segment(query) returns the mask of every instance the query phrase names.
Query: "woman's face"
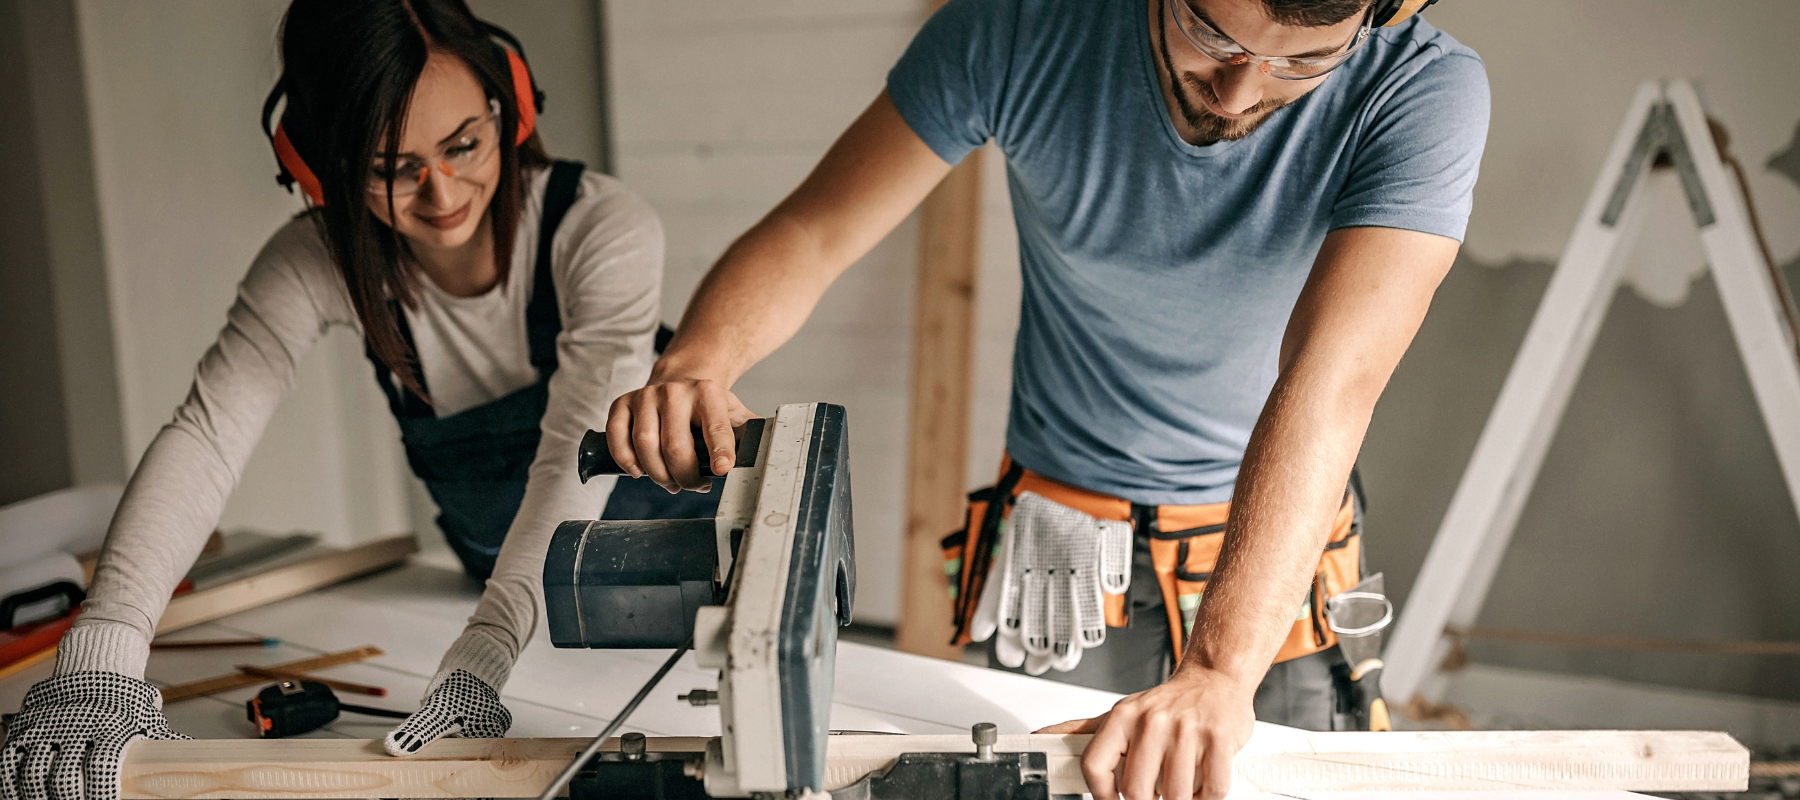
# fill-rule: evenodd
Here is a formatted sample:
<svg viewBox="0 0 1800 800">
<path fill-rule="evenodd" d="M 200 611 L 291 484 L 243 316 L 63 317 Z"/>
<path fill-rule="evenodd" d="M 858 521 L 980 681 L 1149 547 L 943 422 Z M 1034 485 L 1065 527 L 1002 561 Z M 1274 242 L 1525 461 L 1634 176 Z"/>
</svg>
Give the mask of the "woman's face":
<svg viewBox="0 0 1800 800">
<path fill-rule="evenodd" d="M 374 215 L 416 245 L 429 249 L 456 249 L 468 244 L 480 228 L 499 179 L 502 161 L 498 154 L 499 119 L 477 79 L 459 58 L 433 51 L 416 85 L 400 136 L 397 162 L 389 163 L 379 152 L 371 169 L 367 204 Z M 390 217 L 388 197 L 388 178 L 393 178 L 393 205 Z"/>
</svg>

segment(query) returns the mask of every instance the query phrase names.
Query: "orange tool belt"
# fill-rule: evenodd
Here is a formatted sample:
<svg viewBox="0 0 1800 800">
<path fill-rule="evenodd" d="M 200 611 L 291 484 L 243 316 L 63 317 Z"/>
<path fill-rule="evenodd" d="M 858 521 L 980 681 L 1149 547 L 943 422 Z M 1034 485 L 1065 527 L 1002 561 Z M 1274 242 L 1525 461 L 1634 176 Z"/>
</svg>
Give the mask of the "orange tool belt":
<svg viewBox="0 0 1800 800">
<path fill-rule="evenodd" d="M 1179 663 L 1221 548 L 1230 503 L 1147 506 L 1060 483 L 1028 470 L 1006 456 L 996 485 L 971 492 L 964 527 L 941 540 L 954 612 L 954 645 L 970 643 L 969 625 L 998 554 L 1000 526 L 1020 494 L 1029 491 L 1097 518 L 1132 522 L 1135 534 L 1148 539 L 1153 565 L 1168 616 L 1175 659 Z M 1325 600 L 1358 584 L 1362 580 L 1360 526 L 1353 495 L 1347 490 L 1306 599 L 1275 659 L 1277 663 L 1323 651 L 1338 643 L 1324 616 Z M 1106 625 L 1124 628 L 1128 623 L 1127 593 L 1104 595 Z"/>
</svg>

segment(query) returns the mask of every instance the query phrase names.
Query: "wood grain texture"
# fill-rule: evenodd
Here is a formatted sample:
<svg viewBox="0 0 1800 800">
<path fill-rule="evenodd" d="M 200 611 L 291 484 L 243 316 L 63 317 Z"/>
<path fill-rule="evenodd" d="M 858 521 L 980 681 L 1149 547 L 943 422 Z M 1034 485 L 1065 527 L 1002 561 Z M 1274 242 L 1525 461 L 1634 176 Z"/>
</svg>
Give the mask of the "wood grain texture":
<svg viewBox="0 0 1800 800">
<path fill-rule="evenodd" d="M 960 658 L 960 648 L 952 646 L 952 611 L 939 541 L 962 524 L 967 487 L 966 466 L 973 376 L 976 278 L 979 270 L 980 178 L 982 151 L 974 151 L 921 204 L 920 260 L 916 288 L 907 474 L 905 539 L 903 544 L 902 605 L 895 643 L 901 651 L 953 660 Z"/>
<path fill-rule="evenodd" d="M 417 537 L 411 533 L 384 539 L 283 567 L 178 597 L 171 601 L 158 623 L 156 632 L 160 635 L 216 619 L 324 587 L 401 562 L 418 550 Z"/>
<path fill-rule="evenodd" d="M 267 678 L 242 672 L 238 672 L 209 679 L 163 688 L 161 693 L 164 704 L 181 700 L 267 682 Z M 305 673 L 358 662 L 383 655 L 383 651 L 373 645 L 270 666 L 274 669 L 291 672 Z"/>
<path fill-rule="evenodd" d="M 1264 792 L 1359 791 L 1540 791 L 1545 790 L 1742 791 L 1749 777 L 1748 751 L 1723 733 L 1686 731 L 1591 731 L 1316 733 L 1284 729 L 1255 737 L 1235 761 L 1234 786 Z M 232 740 L 140 741 L 130 749 L 122 778 L 122 800 L 205 798 L 455 798 L 535 796 L 588 741 L 581 739 L 440 739 L 412 758 L 389 758 L 376 740 Z M 905 752 L 973 752 L 968 736 L 843 736 L 831 737 L 825 789 L 840 789 L 889 764 Z M 1051 794 L 1077 794 L 1086 790 L 1077 762 L 1090 736 L 1006 735 L 996 745 L 997 752 L 1046 752 Z M 649 738 L 652 752 L 698 752 L 705 738 Z"/>
</svg>

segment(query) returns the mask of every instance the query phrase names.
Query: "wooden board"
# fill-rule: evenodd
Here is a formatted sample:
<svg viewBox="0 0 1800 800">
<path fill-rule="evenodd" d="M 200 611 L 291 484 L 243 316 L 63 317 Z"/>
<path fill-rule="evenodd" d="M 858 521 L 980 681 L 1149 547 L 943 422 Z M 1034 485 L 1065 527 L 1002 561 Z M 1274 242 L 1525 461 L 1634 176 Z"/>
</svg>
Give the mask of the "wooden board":
<svg viewBox="0 0 1800 800">
<path fill-rule="evenodd" d="M 898 650 L 956 660 L 961 649 L 952 645 L 952 611 L 939 541 L 962 524 L 967 488 L 966 467 L 974 356 L 974 305 L 979 253 L 981 150 L 976 150 L 954 169 L 921 205 L 919 269 L 916 286 L 902 583 L 902 610 L 895 638 Z"/>
<path fill-rule="evenodd" d="M 190 698 L 268 682 L 268 678 L 238 672 L 200 681 L 167 687 L 161 690 L 164 704 Z M 279 670 L 304 673 L 358 662 L 383 655 L 383 651 L 376 647 L 369 646 L 270 666 Z"/>
<path fill-rule="evenodd" d="M 1679 731 L 1594 731 L 1323 733 L 1283 730 L 1274 735 L 1257 735 L 1236 760 L 1234 786 L 1264 792 L 1349 791 L 1502 791 L 1549 790 L 1742 791 L 1748 783 L 1748 751 L 1723 733 Z M 536 796 L 586 743 L 585 739 L 441 739 L 413 758 L 389 758 L 375 739 L 140 741 L 129 750 L 122 778 L 122 800 L 198 798 L 456 798 Z M 883 767 L 905 752 L 973 752 L 968 736 L 843 736 L 831 737 L 825 789 L 840 789 Z M 1086 790 L 1077 762 L 1089 736 L 1002 735 L 995 749 L 1001 752 L 1041 751 L 1047 753 L 1051 794 L 1077 794 Z M 651 751 L 694 752 L 704 748 L 705 738 L 650 738 Z"/>
<path fill-rule="evenodd" d="M 372 542 L 178 597 L 171 601 L 158 623 L 156 634 L 164 634 L 308 592 L 399 563 L 418 550 L 417 537 L 411 533 Z"/>
</svg>

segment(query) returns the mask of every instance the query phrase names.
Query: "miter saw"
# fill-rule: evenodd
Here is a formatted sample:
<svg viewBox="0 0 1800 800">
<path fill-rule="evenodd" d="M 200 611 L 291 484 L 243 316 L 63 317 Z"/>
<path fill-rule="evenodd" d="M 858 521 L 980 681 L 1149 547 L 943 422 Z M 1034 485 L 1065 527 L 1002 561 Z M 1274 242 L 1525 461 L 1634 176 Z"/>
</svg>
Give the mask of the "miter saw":
<svg viewBox="0 0 1800 800">
<path fill-rule="evenodd" d="M 976 753 L 908 753 L 882 772 L 828 793 L 827 761 L 837 629 L 850 623 L 855 581 L 846 414 L 842 406 L 814 403 L 781 406 L 774 418 L 751 420 L 739 434 L 737 463 L 726 477 L 716 519 L 633 521 L 570 521 L 558 526 L 545 561 L 544 583 L 551 638 L 558 648 L 680 648 L 691 642 L 699 666 L 719 669 L 717 689 L 698 689 L 681 696 L 696 706 L 717 705 L 723 735 L 709 741 L 703 753 L 649 752 L 642 736 L 626 734 L 618 751 L 594 754 L 569 782 L 573 800 L 608 798 L 827 798 L 849 800 L 926 797 L 972 800 L 1040 800 L 1049 797 L 1044 753 L 993 753 L 995 728 L 985 723 L 974 728 Z M 590 432 L 580 448 L 580 477 L 620 473 L 601 433 Z M 696 454 L 709 451 L 696 435 Z"/>
</svg>

